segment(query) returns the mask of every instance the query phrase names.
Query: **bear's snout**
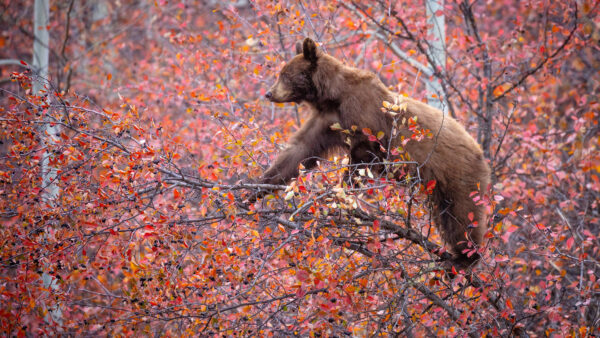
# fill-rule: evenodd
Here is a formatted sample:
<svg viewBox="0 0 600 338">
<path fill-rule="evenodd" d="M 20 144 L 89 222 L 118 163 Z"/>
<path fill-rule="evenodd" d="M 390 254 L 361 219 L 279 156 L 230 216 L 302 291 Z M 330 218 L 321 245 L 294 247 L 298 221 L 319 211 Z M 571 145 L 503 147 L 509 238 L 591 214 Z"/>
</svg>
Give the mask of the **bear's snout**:
<svg viewBox="0 0 600 338">
<path fill-rule="evenodd" d="M 292 91 L 286 88 L 286 87 L 279 79 L 272 87 L 268 89 L 266 95 L 265 93 L 265 98 L 272 102 L 282 103 L 285 102 L 290 102 L 290 98 L 292 97 Z"/>
</svg>

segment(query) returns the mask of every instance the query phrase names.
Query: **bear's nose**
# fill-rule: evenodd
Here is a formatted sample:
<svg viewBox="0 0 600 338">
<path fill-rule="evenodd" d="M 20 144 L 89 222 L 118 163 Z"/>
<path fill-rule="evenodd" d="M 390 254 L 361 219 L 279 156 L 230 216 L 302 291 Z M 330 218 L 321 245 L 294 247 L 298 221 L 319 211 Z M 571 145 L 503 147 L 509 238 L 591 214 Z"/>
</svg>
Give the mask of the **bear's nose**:
<svg viewBox="0 0 600 338">
<path fill-rule="evenodd" d="M 271 99 L 273 96 L 272 92 L 270 91 L 268 91 L 265 95 L 265 96 L 267 99 Z"/>
</svg>

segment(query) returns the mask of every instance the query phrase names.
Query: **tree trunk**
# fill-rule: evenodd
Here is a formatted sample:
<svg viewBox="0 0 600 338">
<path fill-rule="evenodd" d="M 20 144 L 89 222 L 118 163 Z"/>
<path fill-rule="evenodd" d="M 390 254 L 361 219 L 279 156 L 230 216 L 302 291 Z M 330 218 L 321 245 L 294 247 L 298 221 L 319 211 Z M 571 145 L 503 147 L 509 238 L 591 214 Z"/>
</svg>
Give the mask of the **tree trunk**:
<svg viewBox="0 0 600 338">
<path fill-rule="evenodd" d="M 35 36 L 33 48 L 33 69 L 35 73 L 35 77 L 33 81 L 33 91 L 35 95 L 43 96 L 47 95 L 48 73 L 49 51 L 49 33 L 47 27 L 49 23 L 49 0 L 35 0 L 34 13 L 34 36 Z M 56 168 L 49 167 L 49 158 L 51 154 L 47 152 L 43 155 L 42 163 L 42 173 L 43 201 L 50 204 L 58 196 L 58 188 L 54 181 L 56 177 Z M 55 144 L 55 138 L 58 132 L 57 127 L 49 124 L 44 124 L 45 146 L 50 147 Z"/>
<path fill-rule="evenodd" d="M 429 56 L 432 61 L 430 65 L 433 74 L 437 73 L 435 68 L 441 69 L 444 73 L 446 64 L 445 35 L 445 15 L 436 16 L 436 12 L 443 11 L 444 0 L 425 0 L 426 13 L 428 26 L 428 34 Z M 440 79 L 433 75 L 426 84 L 428 104 L 441 110 L 446 114 L 449 108 L 445 102 L 444 94 Z"/>
<path fill-rule="evenodd" d="M 35 0 L 34 11 L 34 36 L 32 68 L 35 73 L 33 81 L 33 93 L 41 97 L 48 96 L 49 36 L 48 28 L 49 22 L 49 0 Z M 56 168 L 50 166 L 49 163 L 51 152 L 46 151 L 43 156 L 42 161 L 42 184 L 43 190 L 42 197 L 43 203 L 49 204 L 53 204 L 58 195 L 58 186 L 53 182 L 56 178 L 57 172 Z M 47 123 L 43 127 L 44 142 L 46 147 L 51 149 L 56 142 L 55 138 L 58 132 L 58 127 Z M 62 324 L 62 312 L 59 305 L 50 307 L 46 319 L 49 323 L 54 322 Z M 56 279 L 45 271 L 42 275 L 43 284 L 45 288 L 53 289 L 57 289 Z M 50 122 L 47 117 L 46 122 Z"/>
</svg>

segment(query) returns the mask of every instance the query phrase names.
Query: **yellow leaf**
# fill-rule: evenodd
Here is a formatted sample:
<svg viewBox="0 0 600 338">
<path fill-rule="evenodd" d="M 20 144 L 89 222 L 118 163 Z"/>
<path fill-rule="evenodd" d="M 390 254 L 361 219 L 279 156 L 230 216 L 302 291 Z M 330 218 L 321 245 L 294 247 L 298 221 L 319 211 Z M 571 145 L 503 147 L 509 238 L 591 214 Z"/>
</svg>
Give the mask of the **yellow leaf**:
<svg viewBox="0 0 600 338">
<path fill-rule="evenodd" d="M 139 270 L 139 266 L 132 261 L 130 261 L 130 268 L 133 273 L 137 272 Z"/>
<path fill-rule="evenodd" d="M 341 130 L 343 129 L 340 124 L 340 123 L 337 122 L 333 124 L 330 127 L 330 129 L 335 131 L 336 130 Z"/>
<path fill-rule="evenodd" d="M 294 196 L 294 191 L 292 190 L 288 192 L 285 197 L 284 200 L 287 200 L 285 201 L 292 199 Z"/>
</svg>

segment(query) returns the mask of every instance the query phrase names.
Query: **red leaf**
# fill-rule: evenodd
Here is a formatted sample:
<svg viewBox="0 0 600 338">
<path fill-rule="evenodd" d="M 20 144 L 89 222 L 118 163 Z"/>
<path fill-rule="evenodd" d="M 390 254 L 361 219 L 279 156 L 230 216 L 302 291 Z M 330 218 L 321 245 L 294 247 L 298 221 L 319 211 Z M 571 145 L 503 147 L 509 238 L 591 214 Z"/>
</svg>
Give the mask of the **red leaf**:
<svg viewBox="0 0 600 338">
<path fill-rule="evenodd" d="M 151 237 L 154 236 L 158 236 L 157 233 L 153 232 L 149 232 L 147 233 L 146 233 L 142 236 L 145 238 Z"/>
<path fill-rule="evenodd" d="M 433 191 L 433 190 L 436 185 L 436 180 L 430 180 L 429 182 L 428 180 L 426 187 L 426 191 L 429 192 Z"/>
<path fill-rule="evenodd" d="M 380 228 L 380 221 L 378 220 L 374 220 L 373 223 L 373 230 L 376 232 L 378 232 Z"/>
<path fill-rule="evenodd" d="M 27 66 L 28 65 L 25 61 L 21 60 L 20 59 L 20 63 L 23 65 Z"/>
</svg>

